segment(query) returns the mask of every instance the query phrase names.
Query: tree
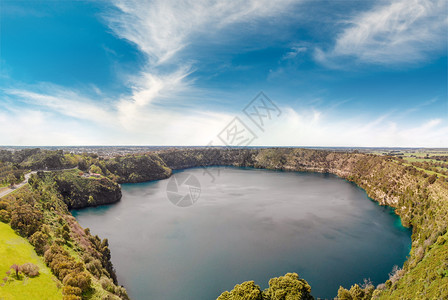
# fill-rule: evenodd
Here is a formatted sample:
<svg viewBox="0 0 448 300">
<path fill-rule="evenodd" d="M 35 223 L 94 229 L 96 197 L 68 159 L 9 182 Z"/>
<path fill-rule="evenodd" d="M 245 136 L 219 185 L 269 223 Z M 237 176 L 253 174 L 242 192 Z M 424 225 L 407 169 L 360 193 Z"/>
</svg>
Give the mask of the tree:
<svg viewBox="0 0 448 300">
<path fill-rule="evenodd" d="M 37 254 L 42 255 L 44 254 L 48 247 L 48 242 L 49 236 L 41 231 L 37 231 L 29 238 L 30 242 L 34 247 L 36 251 Z"/>
<path fill-rule="evenodd" d="M 311 288 L 307 282 L 303 279 L 300 279 L 296 273 L 288 273 L 284 276 L 274 278 L 269 281 L 269 288 L 262 292 L 261 291 L 259 286 L 252 281 L 248 281 L 241 284 L 236 284 L 233 290 L 222 293 L 217 300 L 311 300 L 315 299 L 311 295 Z"/>
<path fill-rule="evenodd" d="M 3 210 L 0 206 L 0 222 L 9 223 L 10 219 L 11 219 L 11 215 L 8 210 L 4 209 Z"/>
<path fill-rule="evenodd" d="M 69 241 L 70 239 L 70 229 L 68 225 L 66 224 L 64 224 L 62 228 L 62 236 L 65 241 Z"/>
<path fill-rule="evenodd" d="M 42 212 L 29 204 L 26 203 L 22 205 L 18 204 L 12 211 L 11 216 L 11 227 L 19 232 L 22 236 L 30 236 L 38 230 L 41 226 L 43 217 Z"/>
<path fill-rule="evenodd" d="M 102 174 L 102 172 L 101 168 L 96 165 L 92 165 L 90 168 L 90 172 L 93 173 Z"/>
<path fill-rule="evenodd" d="M 269 287 L 266 291 L 266 295 L 268 299 L 277 300 L 309 300 L 314 299 L 311 295 L 311 287 L 304 279 L 300 279 L 297 273 L 288 273 L 284 276 L 281 276 L 277 278 L 273 278 L 269 280 Z"/>
<path fill-rule="evenodd" d="M 10 187 L 13 187 L 17 180 L 17 179 L 13 174 L 9 174 L 7 177 L 6 181 L 10 184 Z"/>
<path fill-rule="evenodd" d="M 14 272 L 15 270 L 16 278 L 19 279 L 19 273 L 20 269 L 19 265 L 15 264 L 13 264 L 12 266 L 11 264 L 10 270 L 11 268 Z"/>
<path fill-rule="evenodd" d="M 88 273 L 84 272 L 76 273 L 78 272 L 73 272 L 64 277 L 63 282 L 64 285 L 70 285 L 68 286 L 78 287 L 83 292 L 87 291 L 91 286 L 91 277 Z"/>
<path fill-rule="evenodd" d="M 95 200 L 94 200 L 93 196 L 90 195 L 88 199 L 88 204 L 92 206 L 95 204 Z"/>
<path fill-rule="evenodd" d="M 437 179 L 437 175 L 435 174 L 432 175 L 427 179 L 429 184 L 433 184 Z"/>
<path fill-rule="evenodd" d="M 341 300 L 370 300 L 372 297 L 373 293 L 375 289 L 371 282 L 367 280 L 365 280 L 364 285 L 363 283 L 362 287 L 357 284 L 351 286 L 350 290 L 345 289 L 341 285 L 338 291 L 338 296 L 337 298 Z"/>
<path fill-rule="evenodd" d="M 227 291 L 223 293 L 219 296 L 217 300 L 262 300 L 262 293 L 259 286 L 254 283 L 254 281 L 246 281 L 241 284 L 237 284 L 232 291 L 229 292 Z"/>
</svg>

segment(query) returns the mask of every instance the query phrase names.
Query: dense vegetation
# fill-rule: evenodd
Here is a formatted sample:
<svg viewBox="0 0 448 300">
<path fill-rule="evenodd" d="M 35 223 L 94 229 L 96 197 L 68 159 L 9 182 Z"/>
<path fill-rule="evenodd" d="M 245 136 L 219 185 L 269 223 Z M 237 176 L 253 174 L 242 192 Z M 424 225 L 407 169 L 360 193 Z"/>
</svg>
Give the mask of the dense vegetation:
<svg viewBox="0 0 448 300">
<path fill-rule="evenodd" d="M 60 193 L 57 180 L 63 174 L 42 173 L 31 177 L 29 185 L 3 198 L 0 202 L 0 221 L 7 223 L 18 233 L 30 241 L 38 255 L 43 255 L 46 263 L 62 286 L 62 293 L 65 299 L 128 299 L 126 291 L 117 285 L 116 275 L 110 260 L 111 256 L 107 239 L 102 240 L 97 236 L 92 236 L 88 229 L 83 230 L 69 212 L 63 197 Z M 97 179 L 84 179 L 93 181 Z"/>
<path fill-rule="evenodd" d="M 11 163 L 19 169 L 43 170 L 46 169 L 59 169 L 68 168 L 76 166 L 76 161 L 73 156 L 65 155 L 62 150 L 58 150 L 54 151 L 50 150 L 43 150 L 36 148 L 34 149 L 25 149 L 13 152 L 5 150 L 0 150 L 0 162 L 6 163 L 7 162 Z"/>
<path fill-rule="evenodd" d="M 248 281 L 241 284 L 236 285 L 233 290 L 223 292 L 216 300 L 238 300 L 242 299 L 249 300 L 310 300 L 314 299 L 311 295 L 311 287 L 304 279 L 300 279 L 297 273 L 289 273 L 284 276 L 281 276 L 277 278 L 273 278 L 269 280 L 269 287 L 262 292 L 259 286 L 252 281 Z"/>
<path fill-rule="evenodd" d="M 285 148 L 261 149 L 224 149 L 220 148 L 196 149 L 168 150 L 145 154 L 129 155 L 106 159 L 93 154 L 78 155 L 64 154 L 60 151 L 47 151 L 30 149 L 8 153 L 0 151 L 1 166 L 7 166 L 10 173 L 16 171 L 19 179 L 26 170 L 76 167 L 80 168 L 62 172 L 39 173 L 29 181 L 30 185 L 0 201 L 0 221 L 7 222 L 19 233 L 30 240 L 39 255 L 45 254 L 45 259 L 55 275 L 62 281 L 65 296 L 88 298 L 105 292 L 107 296 L 126 298 L 126 293 L 117 283 L 111 263 L 107 242 L 91 235 L 88 230 L 83 230 L 69 213 L 68 208 L 103 204 L 118 201 L 121 195 L 117 183 L 146 181 L 167 178 L 174 169 L 220 165 L 240 166 L 290 171 L 305 171 L 333 173 L 362 187 L 371 198 L 383 205 L 390 205 L 401 218 L 403 225 L 413 229 L 411 252 L 405 264 L 392 272 L 388 281 L 375 287 L 368 283 L 338 289 L 339 299 L 410 299 L 414 298 L 429 299 L 448 299 L 448 241 L 447 229 L 448 223 L 448 183 L 444 175 L 445 161 L 428 159 L 413 162 L 396 156 L 382 156 L 368 154 Z M 252 282 L 246 282 L 221 295 L 219 299 L 297 299 L 285 292 L 284 297 L 272 290 L 263 292 Z M 308 284 L 294 275 L 288 274 L 271 283 L 280 282 L 283 290 L 299 291 L 298 282 L 308 291 Z"/>
<path fill-rule="evenodd" d="M 145 155 L 117 157 L 106 161 L 103 165 L 103 172 L 114 178 L 119 182 L 141 182 L 166 178 L 171 175 L 171 171 L 165 164 L 161 158 L 156 155 L 150 154 Z"/>
<path fill-rule="evenodd" d="M 49 173 L 38 172 L 37 176 L 41 179 L 49 176 L 56 184 L 57 190 L 62 196 L 69 209 L 76 208 L 80 208 L 88 206 L 94 206 L 113 203 L 119 201 L 121 198 L 121 190 L 118 184 L 105 177 L 97 178 L 85 178 L 83 172 L 79 172 L 79 170 L 72 170 L 74 171 L 69 171 Z M 30 180 L 30 184 L 34 184 L 34 179 Z"/>
</svg>

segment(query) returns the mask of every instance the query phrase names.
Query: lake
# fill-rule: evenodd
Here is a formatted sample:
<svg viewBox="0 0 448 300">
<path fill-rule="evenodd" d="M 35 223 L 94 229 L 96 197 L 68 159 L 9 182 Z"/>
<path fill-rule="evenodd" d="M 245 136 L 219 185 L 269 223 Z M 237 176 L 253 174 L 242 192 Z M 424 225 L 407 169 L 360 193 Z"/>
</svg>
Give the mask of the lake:
<svg viewBox="0 0 448 300">
<path fill-rule="evenodd" d="M 331 298 L 335 296 L 340 285 L 347 288 L 368 278 L 375 284 L 385 282 L 394 265 L 402 266 L 409 252 L 411 244 L 411 230 L 401 226 L 400 220 L 390 208 L 382 207 L 367 197 L 366 192 L 353 184 L 333 175 L 314 173 L 288 172 L 226 167 L 211 167 L 206 170 L 214 176 L 215 180 L 200 167 L 176 172 L 179 195 L 187 195 L 192 192 L 194 204 L 186 207 L 175 206 L 173 202 L 185 206 L 192 203 L 188 197 L 187 202 L 174 200 L 176 181 L 169 179 L 152 182 L 122 185 L 123 198 L 118 204 L 71 211 L 81 225 L 90 228 L 92 233 L 108 239 L 119 282 L 126 287 L 132 299 L 182 300 L 215 299 L 223 292 L 244 281 L 253 280 L 263 289 L 267 287 L 269 278 L 281 276 L 289 272 L 296 272 L 311 285 L 313 297 Z M 184 185 L 179 185 L 184 179 L 188 179 Z M 167 196 L 167 187 L 170 192 L 170 200 Z M 194 182 L 200 182 L 199 190 Z"/>
</svg>

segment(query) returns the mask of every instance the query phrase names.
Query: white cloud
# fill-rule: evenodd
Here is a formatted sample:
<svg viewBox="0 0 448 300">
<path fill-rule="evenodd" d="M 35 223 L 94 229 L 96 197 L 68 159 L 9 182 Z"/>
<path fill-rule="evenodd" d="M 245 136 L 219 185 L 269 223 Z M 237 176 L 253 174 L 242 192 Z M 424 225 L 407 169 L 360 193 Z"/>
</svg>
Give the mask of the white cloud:
<svg viewBox="0 0 448 300">
<path fill-rule="evenodd" d="M 128 40 L 137 46 L 147 57 L 147 63 L 142 72 L 135 78 L 131 82 L 133 89 L 132 95 L 120 99 L 117 105 L 120 122 L 129 128 L 137 126 L 138 114 L 151 103 L 165 99 L 171 99 L 178 97 L 180 93 L 194 93 L 195 90 L 188 78 L 193 69 L 190 61 L 195 58 L 181 59 L 178 54 L 193 41 L 199 39 L 210 39 L 217 38 L 219 31 L 232 24 L 250 22 L 256 19 L 271 16 L 286 10 L 289 4 L 298 1 L 288 0 L 273 1 L 267 0 L 244 0 L 224 1 L 202 0 L 154 0 L 150 1 L 132 0 L 110 0 L 119 9 L 105 17 L 109 25 L 119 37 Z"/>
<path fill-rule="evenodd" d="M 34 105 L 43 107 L 57 113 L 80 119 L 107 124 L 111 124 L 115 121 L 110 118 L 109 113 L 105 107 L 107 105 L 101 106 L 89 99 L 83 97 L 72 91 L 67 90 L 51 85 L 47 89 L 51 90 L 51 95 L 27 90 L 15 89 L 8 89 L 3 91 L 7 94 L 14 96 L 17 100 L 21 100 L 29 105 Z"/>
<path fill-rule="evenodd" d="M 360 14 L 347 21 L 348 27 L 337 37 L 334 47 L 328 51 L 317 49 L 315 55 L 317 60 L 331 65 L 335 59 L 345 56 L 356 58 L 360 62 L 379 64 L 394 64 L 419 62 L 427 59 L 429 55 L 437 51 L 441 52 L 446 46 L 447 29 L 448 21 L 446 0 L 395 0 L 391 1 L 383 1 L 371 10 Z"/>
<path fill-rule="evenodd" d="M 87 99 L 72 91 L 66 91 L 59 87 L 51 85 L 44 88 L 40 85 L 39 92 L 26 90 L 12 89 L 4 90 L 3 94 L 14 97 L 15 101 L 8 109 L 0 110 L 0 135 L 3 136 L 2 144 L 19 145 L 94 145 L 103 144 L 107 145 L 122 144 L 161 145 L 196 145 L 207 144 L 233 116 L 223 113 L 185 108 L 184 110 L 156 105 L 148 101 L 147 95 L 136 92 L 132 96 L 136 100 L 130 101 L 123 99 L 119 100 L 116 106 Z M 21 101 L 25 105 L 25 109 L 18 108 Z M 156 79 L 154 91 L 158 91 Z M 163 84 L 169 85 L 170 80 L 166 80 Z M 129 116 L 124 115 L 129 111 Z"/>
<path fill-rule="evenodd" d="M 388 115 L 384 115 L 370 121 L 365 115 L 361 118 L 344 119 L 324 111 L 304 111 L 298 112 L 290 108 L 282 108 L 283 118 L 271 126 L 255 143 L 256 145 L 289 146 L 325 146 L 330 147 L 341 146 L 375 147 L 448 147 L 448 123 L 440 119 L 432 119 L 422 123 L 413 125 L 398 122 Z"/>
<path fill-rule="evenodd" d="M 3 138 L 1 144 L 20 145 L 136 145 L 206 145 L 213 140 L 217 146 L 217 136 L 235 116 L 233 114 L 208 111 L 196 111 L 191 109 L 175 110 L 150 103 L 141 106 L 133 112 L 133 118 L 131 123 L 116 122 L 124 109 L 118 107 L 104 111 L 100 103 L 91 101 L 87 104 L 86 99 L 71 92 L 53 93 L 61 89 L 49 89 L 51 95 L 19 90 L 9 90 L 4 92 L 27 98 L 27 103 L 33 103 L 33 108 L 20 109 L 8 107 L 8 111 L 0 110 L 0 134 Z M 384 115 L 373 118 L 364 115 L 353 119 L 341 118 L 339 112 L 331 110 L 306 109 L 296 110 L 290 107 L 281 107 L 282 115 L 274 121 L 268 122 L 264 132 L 259 131 L 243 114 L 238 115 L 259 136 L 252 145 L 291 146 L 314 146 L 417 147 L 448 147 L 448 126 L 445 119 L 430 119 L 419 124 L 411 125 L 397 121 L 394 115 Z M 121 101 L 122 105 L 130 103 Z"/>
<path fill-rule="evenodd" d="M 132 0 L 110 0 L 121 12 L 111 14 L 107 18 L 111 27 L 117 35 L 134 43 L 145 53 L 150 57 L 151 63 L 155 65 L 165 63 L 181 50 L 188 45 L 189 41 L 197 35 L 207 38 L 212 38 L 223 28 L 232 24 L 250 22 L 255 19 L 275 15 L 287 9 L 289 4 L 299 1 L 287 0 L 272 1 L 268 0 L 241 0 L 225 1 L 203 0 L 154 0 L 150 1 Z"/>
<path fill-rule="evenodd" d="M 307 47 L 303 46 L 293 46 L 290 51 L 285 54 L 282 59 L 287 60 L 287 59 L 291 59 L 295 58 L 298 54 L 306 52 L 308 49 Z"/>
</svg>

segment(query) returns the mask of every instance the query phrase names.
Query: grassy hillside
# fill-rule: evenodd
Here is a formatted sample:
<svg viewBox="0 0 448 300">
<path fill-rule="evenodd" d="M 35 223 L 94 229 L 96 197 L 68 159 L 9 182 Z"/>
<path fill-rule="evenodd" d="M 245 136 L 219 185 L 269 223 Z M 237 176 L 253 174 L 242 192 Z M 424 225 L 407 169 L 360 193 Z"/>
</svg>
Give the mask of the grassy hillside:
<svg viewBox="0 0 448 300">
<path fill-rule="evenodd" d="M 70 214 L 64 201 L 57 189 L 57 184 L 53 175 L 48 174 L 48 176 L 32 176 L 29 184 L 0 200 L 0 221 L 3 228 L 11 228 L 22 237 L 20 241 L 31 251 L 33 245 L 36 252 L 39 256 L 40 264 L 44 261 L 54 275 L 61 284 L 61 289 L 59 297 L 68 300 L 95 299 L 101 300 L 128 299 L 125 289 L 117 285 L 116 275 L 111 262 L 111 257 L 107 239 L 102 240 L 97 236 L 91 235 L 88 229 L 83 229 Z M 0 248 L 7 249 L 9 257 L 20 257 L 22 251 L 20 246 L 11 242 Z M 47 299 L 44 292 L 36 290 L 37 299 Z M 6 261 L 7 268 L 13 263 L 20 264 L 24 262 L 20 261 L 11 263 Z M 20 296 L 27 294 L 17 291 Z"/>
<path fill-rule="evenodd" d="M 447 299 L 448 291 L 448 233 L 439 237 L 437 241 L 431 246 L 420 262 L 403 275 L 399 280 L 394 280 L 394 275 L 385 285 L 390 287 L 378 295 L 380 299 Z"/>
<path fill-rule="evenodd" d="M 22 299 L 62 299 L 61 283 L 53 275 L 50 270 L 45 264 L 42 257 L 39 257 L 34 250 L 33 246 L 24 238 L 19 236 L 12 230 L 10 226 L 4 223 L 0 222 L 0 277 L 2 278 L 0 289 L 0 299 L 8 300 L 13 299 L 17 300 Z M 21 276 L 20 280 L 16 279 L 12 271 L 10 277 L 5 274 L 13 264 L 21 265 L 26 263 L 33 263 L 39 267 L 39 275 L 35 277 L 29 277 Z M 2 279 L 7 277 L 9 278 L 6 282 Z"/>
</svg>

